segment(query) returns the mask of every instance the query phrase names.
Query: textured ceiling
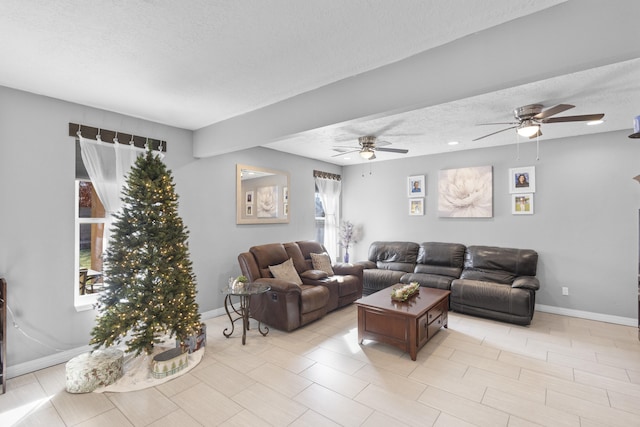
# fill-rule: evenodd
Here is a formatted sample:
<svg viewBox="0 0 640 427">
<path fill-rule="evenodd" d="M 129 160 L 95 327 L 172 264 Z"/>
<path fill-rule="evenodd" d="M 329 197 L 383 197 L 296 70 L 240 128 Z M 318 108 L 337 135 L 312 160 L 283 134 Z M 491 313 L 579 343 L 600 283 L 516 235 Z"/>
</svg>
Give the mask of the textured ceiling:
<svg viewBox="0 0 640 427">
<path fill-rule="evenodd" d="M 0 1 L 0 85 L 23 90 L 195 131 L 238 117 L 343 80 L 352 78 L 475 34 L 548 11 L 566 3 L 580 4 L 575 0 L 449 0 L 406 0 L 399 2 L 368 0 L 183 1 L 157 0 L 136 1 L 4 0 Z M 599 131 L 630 128 L 633 108 L 640 109 L 638 94 L 639 63 L 626 57 L 624 62 L 613 59 L 603 66 L 538 80 L 504 85 L 482 94 L 472 94 L 434 105 L 404 109 L 402 114 L 390 111 L 355 120 L 334 120 L 338 124 L 312 128 L 290 135 L 285 134 L 255 144 L 341 164 L 353 164 L 363 160 L 331 157 L 337 153 L 331 149 L 336 140 L 343 146 L 363 134 L 387 128 L 384 138 L 399 148 L 408 148 L 411 156 L 452 150 L 445 142 L 455 139 L 463 142 L 454 149 L 465 149 L 513 142 L 514 136 L 510 131 L 472 146 L 469 140 L 495 128 L 479 128 L 474 125 L 485 121 L 510 121 L 513 108 L 537 101 L 548 107 L 560 102 L 578 105 L 567 114 L 606 112 L 608 119 Z M 559 124 L 543 128 L 544 137 L 559 137 L 589 132 L 583 125 Z M 554 46 L 536 46 L 534 34 L 522 44 L 536 51 Z M 598 0 L 582 0 L 597 11 Z M 619 7 L 637 6 L 630 0 L 625 0 Z M 378 160 L 399 157 L 385 152 Z M 609 30 L 615 29 L 615 23 L 606 23 Z M 294 120 L 289 115 L 275 120 Z M 234 144 L 226 141 L 213 141 L 217 144 Z M 376 88 L 371 88 L 371 96 L 376 97 Z M 396 140 L 393 133 L 405 135 Z"/>
</svg>

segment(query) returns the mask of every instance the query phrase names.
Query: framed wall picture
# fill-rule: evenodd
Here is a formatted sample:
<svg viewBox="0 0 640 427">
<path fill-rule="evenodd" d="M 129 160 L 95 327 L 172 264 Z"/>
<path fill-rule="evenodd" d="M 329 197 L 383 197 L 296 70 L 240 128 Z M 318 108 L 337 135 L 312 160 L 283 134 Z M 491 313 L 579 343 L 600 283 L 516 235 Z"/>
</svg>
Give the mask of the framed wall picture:
<svg viewBox="0 0 640 427">
<path fill-rule="evenodd" d="M 409 215 L 424 215 L 424 198 L 410 198 L 409 201 Z"/>
<path fill-rule="evenodd" d="M 248 204 L 253 204 L 254 198 L 254 192 L 252 191 L 247 191 L 245 197 L 245 203 Z"/>
<path fill-rule="evenodd" d="M 414 176 L 408 176 L 408 197 L 425 197 L 425 175 L 416 175 Z"/>
<path fill-rule="evenodd" d="M 512 210 L 512 214 L 517 215 L 532 215 L 534 212 L 534 193 L 520 193 L 518 194 L 513 194 L 511 200 Z"/>
<path fill-rule="evenodd" d="M 509 179 L 510 193 L 531 193 L 535 192 L 535 167 L 531 166 L 532 167 L 527 167 L 513 168 L 509 169 Z"/>
<path fill-rule="evenodd" d="M 493 171 L 492 166 L 473 167 L 443 170 L 439 170 L 438 193 L 438 217 L 466 218 L 489 218 L 493 216 Z"/>
<path fill-rule="evenodd" d="M 253 206 L 252 204 L 248 204 L 247 206 L 246 204 L 246 208 L 245 215 L 248 216 L 253 216 Z"/>
</svg>

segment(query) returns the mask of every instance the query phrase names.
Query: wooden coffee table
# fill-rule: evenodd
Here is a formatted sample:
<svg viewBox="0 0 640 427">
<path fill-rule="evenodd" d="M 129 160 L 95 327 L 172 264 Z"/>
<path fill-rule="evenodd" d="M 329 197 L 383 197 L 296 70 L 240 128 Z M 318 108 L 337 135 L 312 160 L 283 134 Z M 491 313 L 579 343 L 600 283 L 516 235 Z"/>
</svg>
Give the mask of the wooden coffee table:
<svg viewBox="0 0 640 427">
<path fill-rule="evenodd" d="M 364 339 L 369 339 L 393 345 L 409 353 L 412 360 L 416 361 L 417 351 L 439 331 L 442 326 L 447 327 L 449 300 L 450 291 L 423 287 L 419 287 L 419 293 L 411 297 L 406 302 L 399 302 L 391 299 L 391 288 L 387 288 L 355 301 L 358 308 L 358 341 L 361 345 Z"/>
</svg>

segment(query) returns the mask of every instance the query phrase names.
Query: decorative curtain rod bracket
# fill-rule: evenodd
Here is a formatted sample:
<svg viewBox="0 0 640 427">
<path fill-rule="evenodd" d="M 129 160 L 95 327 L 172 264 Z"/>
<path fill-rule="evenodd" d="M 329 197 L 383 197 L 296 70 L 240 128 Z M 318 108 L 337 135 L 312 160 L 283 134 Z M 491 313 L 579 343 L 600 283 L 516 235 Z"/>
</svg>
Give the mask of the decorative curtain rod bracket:
<svg viewBox="0 0 640 427">
<path fill-rule="evenodd" d="M 69 122 L 69 136 L 76 137 L 81 134 L 84 138 L 98 140 L 99 137 L 102 142 L 114 143 L 114 140 L 118 140 L 119 136 L 128 141 L 126 144 L 133 145 L 140 148 L 145 148 L 145 144 L 149 144 L 153 150 L 164 152 L 167 152 L 167 141 L 129 134 L 118 131 L 114 131 Z"/>
<path fill-rule="evenodd" d="M 341 181 L 341 175 L 315 170 L 313 172 L 314 177 L 318 177 L 327 179 L 331 179 L 339 181 Z"/>
</svg>

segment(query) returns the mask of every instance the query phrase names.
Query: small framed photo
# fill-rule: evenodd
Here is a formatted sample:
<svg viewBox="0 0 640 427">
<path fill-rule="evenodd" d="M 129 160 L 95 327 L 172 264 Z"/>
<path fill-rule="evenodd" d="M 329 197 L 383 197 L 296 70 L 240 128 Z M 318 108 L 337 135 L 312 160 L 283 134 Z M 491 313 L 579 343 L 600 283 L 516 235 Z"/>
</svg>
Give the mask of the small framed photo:
<svg viewBox="0 0 640 427">
<path fill-rule="evenodd" d="M 522 193 L 520 194 L 513 194 L 511 199 L 512 209 L 512 214 L 517 215 L 532 215 L 534 212 L 534 193 Z"/>
<path fill-rule="evenodd" d="M 284 215 L 288 215 L 289 213 L 289 205 L 288 203 L 284 203 L 284 209 L 283 207 L 284 213 Z"/>
<path fill-rule="evenodd" d="M 424 215 L 424 198 L 410 198 L 409 201 L 409 215 Z"/>
<path fill-rule="evenodd" d="M 246 204 L 252 204 L 254 200 L 254 192 L 252 191 L 247 191 L 246 193 L 245 200 Z"/>
<path fill-rule="evenodd" d="M 416 175 L 414 176 L 408 176 L 408 197 L 425 197 L 425 175 Z"/>
<path fill-rule="evenodd" d="M 246 205 L 246 216 L 253 216 L 253 205 Z"/>
<path fill-rule="evenodd" d="M 509 183 L 510 193 L 531 193 L 535 192 L 535 167 L 527 167 L 513 168 L 509 169 Z"/>
<path fill-rule="evenodd" d="M 286 186 L 284 187 L 283 188 L 283 201 L 286 203 L 288 203 L 289 198 L 288 187 Z"/>
</svg>

